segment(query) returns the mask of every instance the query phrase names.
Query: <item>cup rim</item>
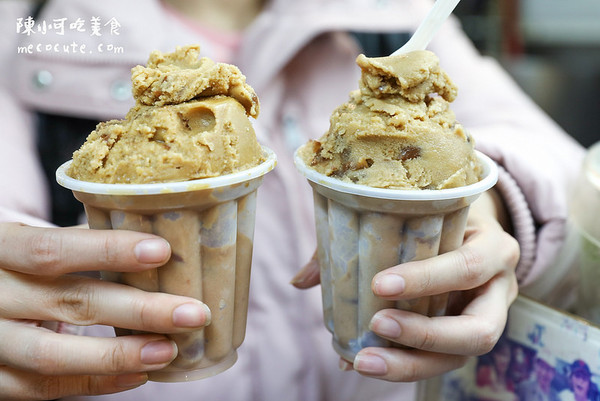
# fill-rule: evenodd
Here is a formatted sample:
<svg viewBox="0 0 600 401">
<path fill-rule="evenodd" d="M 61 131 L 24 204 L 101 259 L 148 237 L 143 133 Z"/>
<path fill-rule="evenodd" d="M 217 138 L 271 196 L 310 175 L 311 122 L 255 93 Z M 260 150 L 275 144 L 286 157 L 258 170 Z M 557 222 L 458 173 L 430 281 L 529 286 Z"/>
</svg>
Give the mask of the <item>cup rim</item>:
<svg viewBox="0 0 600 401">
<path fill-rule="evenodd" d="M 186 192 L 207 189 L 214 189 L 233 185 L 260 177 L 264 175 L 275 168 L 277 161 L 275 153 L 269 148 L 265 146 L 261 146 L 265 160 L 260 164 L 249 169 L 216 177 L 205 178 L 193 180 L 173 182 L 140 184 L 129 184 L 121 183 L 111 184 L 82 181 L 73 178 L 65 174 L 73 160 L 63 163 L 56 171 L 56 179 L 59 185 L 74 191 L 93 194 L 108 195 L 145 195 Z"/>
<path fill-rule="evenodd" d="M 297 168 L 304 177 L 312 183 L 332 189 L 340 192 L 349 194 L 382 199 L 416 201 L 433 200 L 452 199 L 466 197 L 479 194 L 489 189 L 495 185 L 498 179 L 498 168 L 495 162 L 486 155 L 475 149 L 476 156 L 481 163 L 483 170 L 483 177 L 477 182 L 466 186 L 436 190 L 432 189 L 399 189 L 379 188 L 371 187 L 366 185 L 350 183 L 322 174 L 307 166 L 299 155 L 299 149 L 297 149 L 294 155 L 294 162 Z"/>
</svg>

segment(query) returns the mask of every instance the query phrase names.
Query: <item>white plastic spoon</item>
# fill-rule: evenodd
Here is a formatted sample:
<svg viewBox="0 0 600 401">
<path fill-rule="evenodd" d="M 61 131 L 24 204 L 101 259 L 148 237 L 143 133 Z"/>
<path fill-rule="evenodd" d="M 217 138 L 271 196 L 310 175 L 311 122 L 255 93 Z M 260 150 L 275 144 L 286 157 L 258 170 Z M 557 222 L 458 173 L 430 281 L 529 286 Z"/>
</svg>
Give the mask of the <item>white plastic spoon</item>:
<svg viewBox="0 0 600 401">
<path fill-rule="evenodd" d="M 421 23 L 409 41 L 400 48 L 391 54 L 392 56 L 410 52 L 416 50 L 424 50 L 440 27 L 456 7 L 460 0 L 437 0 L 432 8 L 425 18 Z"/>
</svg>

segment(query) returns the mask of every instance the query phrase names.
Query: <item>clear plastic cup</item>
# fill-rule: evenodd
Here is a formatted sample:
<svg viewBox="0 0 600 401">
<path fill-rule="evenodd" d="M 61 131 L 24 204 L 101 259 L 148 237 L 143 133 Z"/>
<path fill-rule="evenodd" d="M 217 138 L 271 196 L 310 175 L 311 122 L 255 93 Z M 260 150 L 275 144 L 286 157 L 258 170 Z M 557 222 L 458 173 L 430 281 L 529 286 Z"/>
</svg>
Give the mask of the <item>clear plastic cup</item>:
<svg viewBox="0 0 600 401">
<path fill-rule="evenodd" d="M 178 346 L 178 355 L 170 365 L 163 369 L 149 373 L 149 379 L 155 381 L 174 382 L 195 380 L 215 375 L 231 367 L 237 360 L 237 349 L 242 343 L 245 335 L 255 216 L 256 192 L 264 176 L 276 166 L 276 156 L 270 149 L 263 147 L 265 161 L 254 168 L 218 177 L 179 182 L 148 184 L 107 184 L 78 181 L 66 175 L 71 160 L 58 167 L 56 177 L 59 184 L 73 191 L 74 196 L 84 204 L 90 229 L 125 229 L 156 234 L 166 239 L 171 245 L 171 257 L 165 265 L 153 270 L 137 273 L 102 272 L 103 279 L 133 286 L 148 291 L 157 291 L 196 298 L 206 304 L 211 310 L 211 323 L 203 329 L 189 333 L 167 334 Z M 136 334 L 130 330 L 115 328 L 118 335 Z"/>
<path fill-rule="evenodd" d="M 597 218 L 600 214 L 600 142 L 590 147 L 587 153 L 580 173 L 570 199 L 570 222 L 573 227 L 573 246 L 576 250 L 580 274 L 579 289 L 577 304 L 577 311 L 584 317 L 596 323 L 600 323 L 600 291 L 598 291 L 598 285 L 600 278 L 600 222 Z"/>
<path fill-rule="evenodd" d="M 375 296 L 371 289 L 371 282 L 375 274 L 382 270 L 405 262 L 424 259 L 456 249 L 462 244 L 469 206 L 483 192 L 495 185 L 498 174 L 497 166 L 491 159 L 477 151 L 477 156 L 483 167 L 483 176 L 479 182 L 464 187 L 438 190 L 405 190 L 383 189 L 349 183 L 323 175 L 306 165 L 296 152 L 295 159 L 296 167 L 307 179 L 313 189 L 317 238 L 317 255 L 321 269 L 320 273 L 325 326 L 333 334 L 333 347 L 341 357 L 352 362 L 357 352 L 366 347 L 392 347 L 393 343 L 374 334 L 368 327 L 375 312 L 388 308 L 407 310 L 430 316 L 439 316 L 445 313 L 448 294 L 444 294 L 410 300 L 396 301 L 384 300 Z"/>
</svg>

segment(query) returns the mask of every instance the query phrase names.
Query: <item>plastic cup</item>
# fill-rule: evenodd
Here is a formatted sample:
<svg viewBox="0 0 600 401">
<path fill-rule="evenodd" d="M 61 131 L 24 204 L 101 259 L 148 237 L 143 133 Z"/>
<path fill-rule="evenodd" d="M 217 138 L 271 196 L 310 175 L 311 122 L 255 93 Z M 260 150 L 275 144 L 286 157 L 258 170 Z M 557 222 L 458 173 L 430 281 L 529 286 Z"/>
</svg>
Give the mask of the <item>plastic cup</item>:
<svg viewBox="0 0 600 401">
<path fill-rule="evenodd" d="M 438 190 L 405 190 L 383 189 L 349 183 L 319 173 L 306 165 L 296 152 L 295 159 L 296 167 L 307 179 L 313 189 L 317 238 L 317 254 L 319 262 L 325 327 L 333 334 L 332 344 L 337 353 L 351 363 L 356 355 L 364 347 L 393 347 L 393 343 L 374 334 L 369 328 L 369 323 L 376 312 L 383 309 L 394 308 L 411 311 L 430 316 L 439 316 L 445 313 L 448 294 L 437 295 L 410 300 L 394 301 L 384 300 L 375 296 L 371 289 L 371 282 L 375 274 L 384 269 L 413 260 L 421 260 L 456 249 L 462 244 L 469 206 L 483 192 L 495 185 L 498 174 L 497 165 L 489 158 L 477 151 L 477 156 L 483 167 L 483 176 L 479 182 L 464 187 Z"/>
<path fill-rule="evenodd" d="M 590 147 L 587 153 L 580 173 L 570 199 L 570 221 L 573 227 L 573 246 L 576 250 L 578 260 L 580 281 L 577 304 L 577 310 L 579 314 L 596 323 L 600 323 L 600 293 L 597 288 L 600 278 L 600 226 L 598 218 L 600 214 L 600 142 Z"/>
<path fill-rule="evenodd" d="M 265 161 L 259 165 L 247 170 L 218 177 L 179 182 L 148 184 L 107 184 L 79 181 L 66 175 L 71 160 L 58 167 L 56 177 L 59 184 L 73 191 L 74 196 L 84 204 L 90 229 L 125 229 L 156 234 L 166 239 L 171 245 L 171 257 L 165 265 L 153 270 L 137 273 L 102 272 L 103 279 L 136 287 L 146 291 L 157 291 L 196 298 L 210 307 L 212 319 L 209 325 L 199 331 L 166 335 L 178 346 L 178 355 L 170 365 L 163 369 L 149 373 L 149 379 L 155 381 L 174 382 L 195 380 L 215 375 L 231 367 L 237 360 L 237 349 L 242 343 L 245 335 L 255 216 L 256 194 L 264 175 L 276 166 L 276 156 L 270 149 L 263 147 Z M 130 330 L 115 328 L 118 335 L 137 334 Z"/>
</svg>

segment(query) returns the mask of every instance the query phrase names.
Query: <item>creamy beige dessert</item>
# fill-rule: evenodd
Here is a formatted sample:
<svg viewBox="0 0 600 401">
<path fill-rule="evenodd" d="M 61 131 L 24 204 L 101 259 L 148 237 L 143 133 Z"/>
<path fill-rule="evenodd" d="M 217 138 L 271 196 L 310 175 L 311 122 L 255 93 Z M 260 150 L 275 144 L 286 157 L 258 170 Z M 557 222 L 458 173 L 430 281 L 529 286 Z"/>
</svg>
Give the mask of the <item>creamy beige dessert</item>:
<svg viewBox="0 0 600 401">
<path fill-rule="evenodd" d="M 366 347 L 394 347 L 399 345 L 372 333 L 370 326 L 371 319 L 378 310 L 395 308 L 429 316 L 444 315 L 448 294 L 438 294 L 416 299 L 395 301 L 379 298 L 373 294 L 372 281 L 375 274 L 390 267 L 411 261 L 424 259 L 456 249 L 462 244 L 469 205 L 475 199 L 453 190 L 450 195 L 441 189 L 463 187 L 479 182 L 484 170 L 474 150 L 474 141 L 457 121 L 450 105 L 457 95 L 457 88 L 440 66 L 437 56 L 428 51 L 416 51 L 402 55 L 378 58 L 357 57 L 357 63 L 362 71 L 358 90 L 351 92 L 350 99 L 332 112 L 329 131 L 317 141 L 310 141 L 297 151 L 297 166 L 307 177 L 313 187 L 319 263 L 325 325 L 332 334 L 332 345 L 342 358 L 352 362 L 360 350 Z M 425 194 L 416 200 L 415 191 L 433 189 Z M 343 184 L 363 184 L 370 188 Z"/>
<path fill-rule="evenodd" d="M 436 55 L 428 51 L 416 51 L 402 55 L 377 58 L 357 57 L 357 63 L 363 72 L 358 90 L 351 92 L 350 99 L 335 110 L 331 117 L 329 131 L 318 140 L 310 142 L 300 149 L 300 155 L 305 162 L 320 173 L 350 182 L 381 188 L 404 189 L 442 189 L 467 185 L 478 181 L 482 170 L 474 154 L 474 141 L 457 120 L 449 105 L 457 96 L 457 88 L 440 66 Z"/>
<path fill-rule="evenodd" d="M 259 101 L 253 89 L 245 82 L 245 78 L 237 67 L 228 64 L 216 63 L 206 58 L 199 58 L 199 46 L 177 47 L 175 53 L 165 54 L 156 51 L 151 54 L 147 66 L 137 66 L 132 69 L 133 93 L 137 103 L 129 112 L 124 120 L 113 120 L 99 124 L 79 150 L 75 152 L 68 174 L 74 178 L 85 181 L 108 183 L 146 183 L 180 181 L 218 176 L 251 168 L 263 161 L 261 148 L 257 141 L 249 116 L 257 118 L 259 111 Z"/>
<path fill-rule="evenodd" d="M 129 285 L 148 291 L 157 291 L 196 298 L 209 306 L 212 319 L 207 327 L 191 332 L 166 334 L 177 344 L 178 356 L 167 368 L 148 373 L 151 381 L 187 381 L 214 375 L 232 366 L 245 336 L 252 254 L 256 193 L 264 174 L 274 167 L 274 156 L 259 145 L 249 117 L 257 117 L 259 112 L 258 98 L 237 67 L 200 58 L 198 46 L 186 46 L 168 55 L 153 51 L 146 67 L 138 66 L 132 69 L 133 92 L 136 103 L 124 119 L 100 123 L 75 154 L 67 175 L 82 181 L 109 184 L 129 184 L 166 183 L 160 193 L 147 194 L 142 190 L 133 194 L 84 192 L 78 184 L 72 188 L 76 197 L 84 203 L 91 229 L 121 229 L 153 233 L 166 239 L 171 247 L 171 259 L 162 267 L 142 272 L 103 272 L 104 279 Z M 234 177 L 216 187 L 195 183 L 182 191 L 170 191 L 176 182 L 220 176 L 249 169 L 257 165 L 262 172 Z M 132 330 L 117 329 L 118 335 L 135 334 Z"/>
</svg>

